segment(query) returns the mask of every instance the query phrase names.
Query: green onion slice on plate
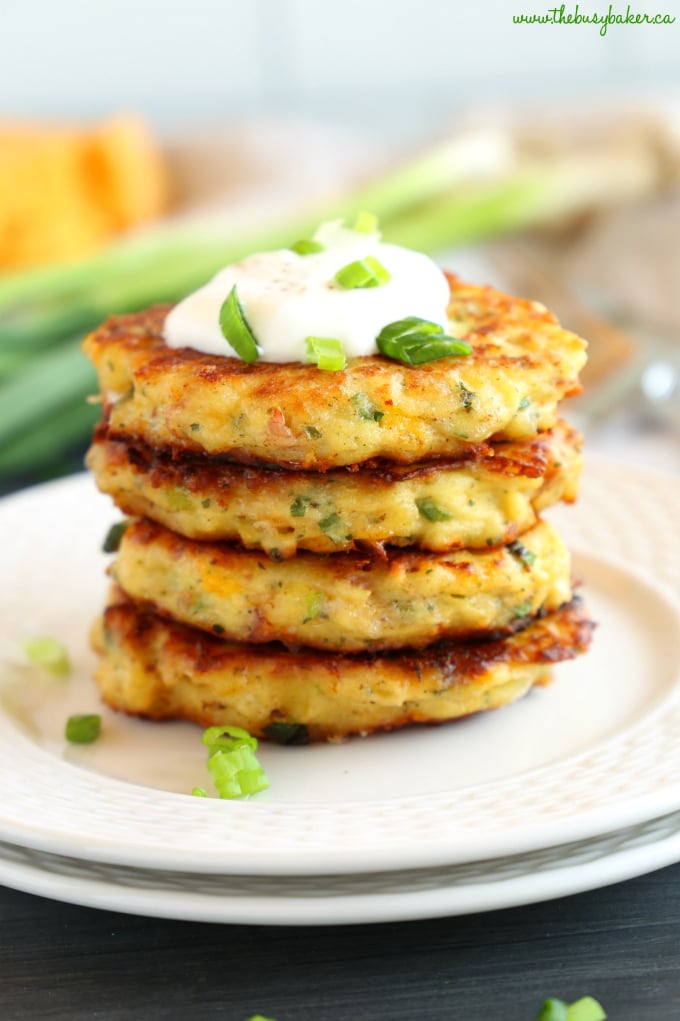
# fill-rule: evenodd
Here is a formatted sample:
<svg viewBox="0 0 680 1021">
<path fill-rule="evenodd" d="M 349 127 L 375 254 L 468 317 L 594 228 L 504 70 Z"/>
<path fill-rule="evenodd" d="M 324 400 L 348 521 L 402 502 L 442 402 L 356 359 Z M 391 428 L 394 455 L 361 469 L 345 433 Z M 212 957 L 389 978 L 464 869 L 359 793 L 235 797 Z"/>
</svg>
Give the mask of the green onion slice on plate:
<svg viewBox="0 0 680 1021">
<path fill-rule="evenodd" d="M 101 717 L 97 714 L 77 714 L 69 717 L 66 723 L 65 730 L 65 737 L 70 743 L 79 744 L 88 744 L 92 743 L 99 737 L 101 730 Z"/>
<path fill-rule="evenodd" d="M 229 344 L 240 358 L 248 363 L 254 363 L 260 357 L 260 349 L 247 321 L 237 295 L 235 284 L 228 296 L 222 304 L 219 315 L 219 322 L 222 334 Z"/>
<path fill-rule="evenodd" d="M 208 748 L 208 768 L 219 797 L 225 799 L 233 799 L 257 793 L 269 787 L 269 781 L 255 754 L 258 744 L 257 739 L 241 728 L 229 726 L 221 727 L 217 726 L 206 729 L 202 736 L 202 741 Z"/>
<path fill-rule="evenodd" d="M 376 340 L 378 351 L 387 357 L 412 365 L 419 365 L 441 358 L 456 355 L 469 355 L 473 350 L 468 343 L 446 335 L 441 325 L 413 316 L 389 324 L 382 329 Z"/>
<path fill-rule="evenodd" d="M 57 677 L 66 677 L 70 672 L 70 661 L 66 647 L 58 639 L 48 636 L 40 636 L 24 640 L 21 645 L 23 652 L 30 663 Z"/>
</svg>

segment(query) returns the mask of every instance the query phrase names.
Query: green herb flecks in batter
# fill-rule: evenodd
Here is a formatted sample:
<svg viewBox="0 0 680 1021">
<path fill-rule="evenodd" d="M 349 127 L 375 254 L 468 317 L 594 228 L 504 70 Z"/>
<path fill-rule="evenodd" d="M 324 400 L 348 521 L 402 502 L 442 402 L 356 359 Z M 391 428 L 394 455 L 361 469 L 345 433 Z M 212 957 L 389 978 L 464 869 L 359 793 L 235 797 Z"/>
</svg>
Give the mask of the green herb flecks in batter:
<svg viewBox="0 0 680 1021">
<path fill-rule="evenodd" d="M 427 520 L 431 522 L 441 522 L 451 520 L 452 516 L 437 505 L 429 497 L 420 498 L 415 501 L 417 507 L 420 515 Z"/>
<path fill-rule="evenodd" d="M 352 402 L 360 418 L 366 421 L 371 421 L 379 423 L 384 416 L 384 412 L 379 410 L 366 393 L 362 392 L 357 392 L 352 397 Z"/>
<path fill-rule="evenodd" d="M 514 541 L 508 545 L 508 551 L 520 561 L 526 570 L 530 570 L 536 561 L 537 556 L 534 552 L 530 550 L 519 541 Z"/>
</svg>

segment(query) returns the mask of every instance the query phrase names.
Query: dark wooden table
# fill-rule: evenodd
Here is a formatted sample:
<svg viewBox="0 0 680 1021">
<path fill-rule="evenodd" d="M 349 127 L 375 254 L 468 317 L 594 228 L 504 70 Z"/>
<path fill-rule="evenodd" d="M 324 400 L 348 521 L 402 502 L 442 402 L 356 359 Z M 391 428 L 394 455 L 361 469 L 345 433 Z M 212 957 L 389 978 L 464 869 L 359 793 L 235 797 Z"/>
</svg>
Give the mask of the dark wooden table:
<svg viewBox="0 0 680 1021">
<path fill-rule="evenodd" d="M 533 1021 L 544 997 L 550 994 L 572 1000 L 588 992 L 601 1000 L 612 1021 L 675 1021 L 680 1018 L 680 864 L 628 882 L 560 900 L 490 913 L 425 921 L 342 927 L 305 928 L 216 925 L 169 921 L 105 912 L 46 900 L 0 888 L 0 1021 L 77 1021 L 81 1019 L 243 1021 L 256 1013 L 284 1021 Z"/>
</svg>

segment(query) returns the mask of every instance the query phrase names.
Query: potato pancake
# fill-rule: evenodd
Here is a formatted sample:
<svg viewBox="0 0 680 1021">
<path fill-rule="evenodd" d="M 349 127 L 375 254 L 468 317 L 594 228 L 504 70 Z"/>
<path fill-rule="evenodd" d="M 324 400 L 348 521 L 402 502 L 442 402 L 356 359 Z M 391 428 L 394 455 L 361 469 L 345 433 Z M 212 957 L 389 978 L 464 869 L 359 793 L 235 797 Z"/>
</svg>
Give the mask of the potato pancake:
<svg viewBox="0 0 680 1021">
<path fill-rule="evenodd" d="M 528 439 L 556 425 L 556 403 L 579 390 L 577 376 L 586 359 L 584 340 L 561 328 L 553 315 L 537 303 L 501 294 L 493 289 L 466 284 L 451 275 L 450 330 L 453 335 L 472 344 L 472 354 L 441 359 L 413 367 L 379 356 L 351 358 L 345 370 L 334 372 L 299 363 L 244 362 L 237 358 L 206 355 L 189 348 L 169 349 L 161 334 L 168 307 L 112 318 L 84 341 L 84 350 L 97 370 L 109 437 L 133 444 L 140 441 L 157 449 L 223 456 L 247 464 L 265 463 L 321 471 L 380 458 L 407 464 L 460 455 L 491 439 Z"/>
<path fill-rule="evenodd" d="M 540 522 L 513 544 L 483 551 L 454 551 L 442 554 L 395 550 L 385 555 L 345 553 L 326 556 L 302 553 L 290 560 L 274 561 L 262 554 L 226 544 L 198 542 L 181 537 L 155 523 L 140 519 L 126 529 L 110 574 L 128 596 L 176 620 L 235 641 L 257 643 L 279 641 L 290 647 L 305 646 L 342 652 L 423 646 L 439 639 L 512 631 L 525 625 L 536 613 L 554 610 L 571 599 L 569 553 L 555 530 L 547 522 Z"/>
<path fill-rule="evenodd" d="M 562 422 L 554 429 L 528 441 L 500 443 L 460 460 L 409 466 L 384 464 L 352 470 L 338 469 L 322 473 L 235 465 L 210 458 L 167 456 L 139 444 L 134 447 L 107 438 L 106 429 L 99 429 L 86 459 L 100 489 L 112 496 L 117 506 L 127 515 L 149 518 L 187 537 L 202 540 L 238 542 L 249 549 L 261 549 L 274 558 L 289 558 L 301 550 L 324 554 L 385 545 L 440 551 L 464 547 L 478 549 L 510 542 L 535 524 L 538 512 L 561 500 L 575 500 L 581 468 L 581 436 Z"/>
<path fill-rule="evenodd" d="M 232 643 L 162 618 L 128 602 L 110 606 L 95 627 L 93 641 L 100 658 L 96 677 L 103 699 L 116 710 L 155 719 L 187 719 L 202 725 L 239 725 L 260 738 L 289 743 L 342 739 L 350 735 L 397 728 L 408 724 L 446 721 L 513 702 L 534 685 L 549 682 L 552 664 L 578 656 L 588 648 L 592 627 L 576 601 L 530 624 L 526 629 L 505 639 L 467 645 L 442 643 L 421 651 L 386 654 L 333 655 L 307 650 L 292 653 L 278 645 L 254 646 Z"/>
</svg>

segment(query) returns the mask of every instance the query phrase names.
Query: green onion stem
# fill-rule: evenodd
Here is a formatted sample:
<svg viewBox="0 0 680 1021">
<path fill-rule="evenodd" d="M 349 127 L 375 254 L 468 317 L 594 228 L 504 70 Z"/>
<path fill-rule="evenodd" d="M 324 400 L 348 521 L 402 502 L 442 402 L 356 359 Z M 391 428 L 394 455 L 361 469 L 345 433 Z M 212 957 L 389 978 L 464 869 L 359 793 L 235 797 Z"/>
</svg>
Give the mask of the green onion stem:
<svg viewBox="0 0 680 1021">
<path fill-rule="evenodd" d="M 44 423 L 46 444 L 50 419 L 96 390 L 93 371 L 77 348 L 81 336 L 111 314 L 133 312 L 157 302 L 174 302 L 202 284 L 224 266 L 254 251 L 288 247 L 295 238 L 311 237 L 320 222 L 341 216 L 354 223 L 359 209 L 377 215 L 385 239 L 432 254 L 514 230 L 533 227 L 596 207 L 648 194 L 656 184 L 643 174 L 634 160 L 629 167 L 619 154 L 549 158 L 530 164 L 518 160 L 501 135 L 477 133 L 436 146 L 323 202 L 298 209 L 292 216 L 230 234 L 218 225 L 174 224 L 130 236 L 85 261 L 0 276 L 0 448 L 38 423 Z M 31 361 L 28 353 L 40 353 Z"/>
<path fill-rule="evenodd" d="M 72 342 L 45 353 L 22 366 L 14 377 L 4 382 L 0 387 L 0 449 L 4 449 L 7 443 L 37 421 L 45 421 L 46 434 L 50 427 L 48 419 L 51 414 L 72 403 L 80 403 L 86 394 L 98 390 L 93 368 L 80 352 L 79 341 Z"/>
<path fill-rule="evenodd" d="M 89 437 L 100 414 L 99 408 L 81 401 L 77 401 L 48 416 L 37 418 L 26 426 L 22 433 L 0 448 L 0 476 L 10 474 L 22 475 L 25 471 L 36 472 L 42 469 L 55 467 L 54 460 Z"/>
</svg>

